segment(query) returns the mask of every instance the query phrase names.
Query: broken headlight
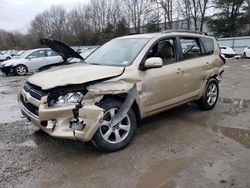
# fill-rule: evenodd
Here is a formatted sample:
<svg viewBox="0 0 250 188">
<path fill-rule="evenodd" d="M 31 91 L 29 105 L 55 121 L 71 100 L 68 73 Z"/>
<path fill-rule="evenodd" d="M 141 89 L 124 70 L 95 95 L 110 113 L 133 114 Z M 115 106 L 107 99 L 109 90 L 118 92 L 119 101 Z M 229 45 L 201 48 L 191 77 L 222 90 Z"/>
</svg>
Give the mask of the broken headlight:
<svg viewBox="0 0 250 188">
<path fill-rule="evenodd" d="M 72 104 L 76 105 L 80 103 L 83 98 L 83 94 L 80 92 L 70 92 L 64 95 L 59 96 L 58 98 L 51 101 L 50 104 L 51 106 L 55 106 L 70 105 Z"/>
</svg>

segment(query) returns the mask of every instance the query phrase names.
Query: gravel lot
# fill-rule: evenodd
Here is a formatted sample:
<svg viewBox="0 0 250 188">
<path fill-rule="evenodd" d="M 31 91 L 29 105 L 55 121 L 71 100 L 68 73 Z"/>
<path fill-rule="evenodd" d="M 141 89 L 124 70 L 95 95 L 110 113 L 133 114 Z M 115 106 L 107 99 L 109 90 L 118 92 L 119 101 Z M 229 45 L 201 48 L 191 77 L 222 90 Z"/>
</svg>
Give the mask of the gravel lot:
<svg viewBox="0 0 250 188">
<path fill-rule="evenodd" d="M 0 74 L 0 183 L 0 187 L 107 187 L 137 187 L 150 188 L 154 187 L 185 188 L 207 187 L 212 188 L 221 187 L 250 188 L 250 182 L 250 73 L 250 60 L 231 60 L 226 64 L 224 78 L 220 85 L 220 98 L 214 110 L 206 112 L 198 110 L 195 104 L 187 104 L 144 120 L 142 126 L 138 128 L 136 136 L 130 146 L 123 150 L 115 153 L 105 154 L 98 151 L 89 144 L 76 141 L 57 139 L 51 137 L 41 131 L 21 117 L 16 100 L 16 94 L 27 77 L 6 77 Z"/>
</svg>

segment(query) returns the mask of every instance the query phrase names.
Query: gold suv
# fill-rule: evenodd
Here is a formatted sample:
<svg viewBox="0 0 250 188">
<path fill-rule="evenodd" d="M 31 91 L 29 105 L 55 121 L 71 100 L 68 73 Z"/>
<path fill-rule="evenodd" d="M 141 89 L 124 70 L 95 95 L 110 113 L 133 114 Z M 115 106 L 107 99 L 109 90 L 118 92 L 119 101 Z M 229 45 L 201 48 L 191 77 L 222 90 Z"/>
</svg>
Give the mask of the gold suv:
<svg viewBox="0 0 250 188">
<path fill-rule="evenodd" d="M 58 66 L 46 67 L 40 72 L 30 77 L 18 95 L 18 100 L 22 113 L 37 126 L 51 136 L 69 139 L 80 140 L 86 142 L 90 141 L 99 149 L 109 152 L 120 150 L 129 144 L 133 138 L 136 128 L 140 123 L 142 119 L 194 100 L 202 110 L 211 110 L 216 104 L 219 93 L 219 84 L 225 61 L 220 55 L 220 51 L 216 39 L 201 33 L 177 31 L 167 31 L 160 33 L 131 35 L 113 39 L 97 49 L 85 59 L 69 47 L 58 41 L 47 39 L 41 39 L 41 43 L 48 46 L 61 55 L 64 61 Z M 83 60 L 79 63 L 72 63 L 69 58 L 78 58 Z"/>
</svg>

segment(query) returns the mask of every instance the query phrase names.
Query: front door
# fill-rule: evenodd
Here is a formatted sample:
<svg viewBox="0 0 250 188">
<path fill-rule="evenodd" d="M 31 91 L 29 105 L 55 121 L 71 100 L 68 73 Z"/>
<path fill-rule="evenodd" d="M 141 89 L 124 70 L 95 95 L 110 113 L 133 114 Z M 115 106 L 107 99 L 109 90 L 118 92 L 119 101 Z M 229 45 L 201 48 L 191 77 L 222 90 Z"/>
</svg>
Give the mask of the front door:
<svg viewBox="0 0 250 188">
<path fill-rule="evenodd" d="M 177 51 L 176 44 L 176 39 L 175 38 L 171 39 L 165 39 L 161 40 L 154 45 L 149 51 L 146 58 L 155 57 L 161 57 L 164 63 L 163 67 L 159 68 L 149 69 L 141 72 L 142 93 L 141 97 L 143 105 L 143 114 L 150 114 L 154 112 L 154 111 L 158 111 L 165 108 L 170 105 L 176 103 L 183 94 L 183 87 L 184 81 L 183 77 L 182 70 L 179 69 L 180 65 L 177 61 L 177 57 L 176 52 Z"/>
<path fill-rule="evenodd" d="M 28 66 L 30 70 L 31 72 L 32 70 L 32 72 L 36 70 L 40 67 L 44 65 L 46 62 L 45 63 L 46 59 L 46 55 L 45 50 L 38 50 L 32 53 L 27 57 L 28 59 Z"/>
</svg>

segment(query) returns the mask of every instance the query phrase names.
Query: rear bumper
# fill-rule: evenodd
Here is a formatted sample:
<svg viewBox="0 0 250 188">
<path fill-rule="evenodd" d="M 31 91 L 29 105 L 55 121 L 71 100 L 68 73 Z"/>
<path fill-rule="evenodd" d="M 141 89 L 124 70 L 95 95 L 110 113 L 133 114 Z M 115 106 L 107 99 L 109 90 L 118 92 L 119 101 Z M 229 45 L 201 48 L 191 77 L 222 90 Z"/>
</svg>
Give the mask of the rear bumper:
<svg viewBox="0 0 250 188">
<path fill-rule="evenodd" d="M 21 109 L 23 115 L 42 130 L 52 136 L 55 137 L 67 139 L 78 140 L 85 141 L 86 142 L 91 140 L 96 131 L 99 127 L 103 116 L 103 111 L 104 110 L 93 104 L 87 105 L 79 109 L 78 115 L 79 113 L 78 121 L 83 122 L 83 128 L 80 130 L 76 130 L 71 124 L 76 120 L 73 112 L 76 108 L 75 105 L 55 107 L 49 107 L 46 103 L 47 97 L 42 97 L 40 101 L 34 98 L 23 90 L 18 94 L 18 103 Z M 20 98 L 25 97 L 25 102 Z M 37 106 L 37 114 L 34 110 Z M 35 108 L 33 110 L 32 106 Z M 24 103 L 27 102 L 27 104 Z"/>
</svg>

